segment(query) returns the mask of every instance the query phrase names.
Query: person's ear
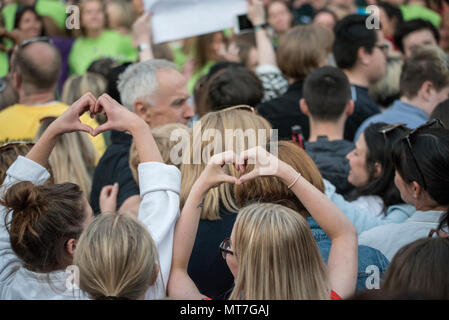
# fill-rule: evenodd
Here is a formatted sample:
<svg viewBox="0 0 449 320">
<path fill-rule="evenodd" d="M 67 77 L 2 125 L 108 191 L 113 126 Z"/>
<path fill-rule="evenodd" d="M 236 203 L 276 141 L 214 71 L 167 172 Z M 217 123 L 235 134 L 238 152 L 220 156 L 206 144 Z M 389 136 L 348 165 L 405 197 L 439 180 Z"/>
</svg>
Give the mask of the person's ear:
<svg viewBox="0 0 449 320">
<path fill-rule="evenodd" d="M 419 182 L 414 181 L 411 183 L 412 195 L 414 199 L 419 199 L 421 197 L 423 190 L 423 188 L 417 183 Z"/>
<path fill-rule="evenodd" d="M 149 284 L 150 286 L 154 285 L 155 281 L 156 282 L 159 272 L 159 266 L 160 265 L 156 264 L 154 274 L 150 284 Z"/>
<path fill-rule="evenodd" d="M 431 81 L 425 81 L 421 86 L 418 92 L 418 95 L 425 101 L 429 101 L 431 97 L 432 93 L 435 89 Z"/>
<path fill-rule="evenodd" d="M 12 84 L 13 88 L 18 92 L 21 86 L 21 78 L 18 72 L 13 72 L 12 75 Z"/>
<path fill-rule="evenodd" d="M 371 60 L 371 55 L 364 47 L 360 47 L 357 52 L 357 58 L 358 60 L 362 65 L 366 65 L 370 64 Z"/>
<path fill-rule="evenodd" d="M 72 238 L 68 240 L 66 244 L 66 249 L 69 254 L 73 257 L 75 252 L 77 241 L 77 240 Z"/>
<path fill-rule="evenodd" d="M 310 116 L 310 113 L 306 102 L 304 98 L 301 98 L 299 103 L 301 112 L 304 114 L 308 116 Z"/>
<path fill-rule="evenodd" d="M 377 178 L 381 176 L 382 172 L 382 167 L 380 163 L 379 162 L 375 162 L 374 165 L 374 177 Z"/>
<path fill-rule="evenodd" d="M 346 110 L 345 113 L 347 117 L 348 117 L 353 114 L 354 110 L 354 102 L 351 98 L 351 100 L 349 100 L 346 106 Z"/>
<path fill-rule="evenodd" d="M 149 105 L 143 102 L 142 100 L 138 99 L 137 99 L 134 104 L 134 109 L 135 113 L 147 123 L 150 124 L 151 121 L 152 109 Z"/>
</svg>

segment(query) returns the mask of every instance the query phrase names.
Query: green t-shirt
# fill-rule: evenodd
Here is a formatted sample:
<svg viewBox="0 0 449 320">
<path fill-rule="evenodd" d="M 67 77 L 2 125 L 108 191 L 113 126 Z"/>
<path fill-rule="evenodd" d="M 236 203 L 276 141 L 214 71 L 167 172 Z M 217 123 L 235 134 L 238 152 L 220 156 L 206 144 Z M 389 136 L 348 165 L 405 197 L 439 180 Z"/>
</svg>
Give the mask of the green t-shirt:
<svg viewBox="0 0 449 320">
<path fill-rule="evenodd" d="M 57 25 L 61 29 L 65 29 L 66 11 L 65 5 L 61 1 L 53 0 L 37 0 L 35 8 L 37 13 L 42 16 L 47 16 L 53 19 Z M 12 30 L 14 26 L 14 22 L 18 5 L 17 3 L 12 3 L 3 8 L 2 13 L 3 18 L 5 26 L 8 31 Z"/>
<path fill-rule="evenodd" d="M 414 19 L 422 19 L 430 21 L 438 30 L 441 19 L 440 15 L 432 10 L 416 4 L 413 5 L 401 5 L 400 7 L 403 17 L 404 21 L 408 21 Z"/>
<path fill-rule="evenodd" d="M 9 67 L 8 55 L 5 52 L 1 51 L 0 52 L 0 77 L 2 77 L 6 75 L 8 73 Z"/>
<path fill-rule="evenodd" d="M 133 47 L 131 36 L 123 35 L 118 32 L 111 30 L 106 30 L 97 38 L 93 38 L 83 37 L 76 40 L 73 45 L 69 55 L 69 65 L 71 74 L 82 74 L 86 72 L 90 64 L 94 61 L 101 58 L 114 58 L 122 62 L 136 61 L 138 57 L 137 49 Z"/>
</svg>

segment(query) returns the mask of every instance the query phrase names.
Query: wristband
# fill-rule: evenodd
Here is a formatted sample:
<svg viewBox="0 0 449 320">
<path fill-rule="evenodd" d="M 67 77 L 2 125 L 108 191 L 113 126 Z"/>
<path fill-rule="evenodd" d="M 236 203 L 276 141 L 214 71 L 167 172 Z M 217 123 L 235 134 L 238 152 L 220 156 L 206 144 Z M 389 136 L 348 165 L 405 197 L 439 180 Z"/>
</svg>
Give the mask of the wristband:
<svg viewBox="0 0 449 320">
<path fill-rule="evenodd" d="M 294 180 L 288 187 L 288 189 L 292 189 L 290 188 L 293 187 L 293 186 L 298 180 L 301 176 L 301 173 L 298 173 L 298 174 Z"/>
<path fill-rule="evenodd" d="M 265 23 L 258 25 L 254 26 L 254 31 L 256 32 L 260 30 L 264 30 L 264 29 L 266 25 L 266 23 Z"/>
</svg>

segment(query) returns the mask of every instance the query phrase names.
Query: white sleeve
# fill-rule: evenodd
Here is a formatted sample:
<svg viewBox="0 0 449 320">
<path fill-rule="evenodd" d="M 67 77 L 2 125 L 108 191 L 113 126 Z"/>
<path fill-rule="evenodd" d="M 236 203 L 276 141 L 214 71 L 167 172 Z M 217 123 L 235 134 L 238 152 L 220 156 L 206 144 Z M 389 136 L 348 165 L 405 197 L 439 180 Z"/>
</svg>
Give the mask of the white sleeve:
<svg viewBox="0 0 449 320">
<path fill-rule="evenodd" d="M 147 162 L 139 164 L 138 168 L 140 193 L 142 200 L 139 210 L 139 219 L 148 229 L 158 249 L 160 266 L 160 274 L 157 280 L 156 285 L 151 287 L 146 296 L 147 299 L 159 299 L 165 297 L 165 291 L 168 281 L 172 258 L 174 229 L 177 220 L 179 216 L 179 197 L 181 182 L 181 172 L 174 166 L 165 164 L 158 162 Z"/>
<path fill-rule="evenodd" d="M 19 156 L 17 160 L 7 170 L 5 179 L 0 189 L 1 198 L 9 188 L 14 184 L 21 181 L 29 181 L 36 185 L 41 185 L 50 178 L 50 175 L 46 169 L 37 163 L 25 157 Z M 6 229 L 4 216 L 7 212 L 6 208 L 0 205 L 0 296 L 3 296 L 4 289 L 12 280 L 15 274 L 21 266 L 21 262 L 14 253 L 11 247 L 9 234 Z M 9 217 L 10 220 L 11 215 Z"/>
</svg>

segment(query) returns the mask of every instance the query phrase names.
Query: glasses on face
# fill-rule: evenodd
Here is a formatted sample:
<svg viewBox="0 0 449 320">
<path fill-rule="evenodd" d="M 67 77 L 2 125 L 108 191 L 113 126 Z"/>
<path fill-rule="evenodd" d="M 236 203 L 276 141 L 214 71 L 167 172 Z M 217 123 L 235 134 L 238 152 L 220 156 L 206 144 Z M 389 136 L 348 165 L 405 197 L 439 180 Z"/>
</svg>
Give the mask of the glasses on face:
<svg viewBox="0 0 449 320">
<path fill-rule="evenodd" d="M 19 146 L 21 145 L 32 146 L 30 147 L 34 146 L 35 143 L 34 142 L 20 141 L 14 141 L 6 143 L 1 146 L 0 147 L 0 152 L 3 151 L 13 148 L 15 146 Z"/>
<path fill-rule="evenodd" d="M 408 133 L 403 139 L 406 143 L 406 145 L 407 145 L 416 167 L 421 177 L 423 186 L 424 189 L 428 189 L 425 181 L 423 172 L 422 171 L 414 154 L 411 139 L 416 133 L 425 128 L 430 128 L 436 125 L 438 125 L 436 127 L 444 128 L 444 126 L 442 122 L 438 119 L 432 119 L 426 123 L 416 128 Z"/>
<path fill-rule="evenodd" d="M 429 238 L 432 238 L 435 234 L 437 238 L 449 238 L 449 234 L 439 229 L 431 229 L 428 235 Z"/>
<path fill-rule="evenodd" d="M 224 259 L 226 259 L 227 254 L 235 255 L 234 254 L 234 252 L 229 248 L 231 247 L 230 238 L 228 237 L 224 239 L 219 246 L 220 251 L 223 258 Z"/>
<path fill-rule="evenodd" d="M 397 128 L 401 127 L 406 128 L 406 124 L 404 123 L 397 123 L 389 125 L 388 125 L 381 128 L 380 129 L 378 132 L 383 134 L 385 141 L 387 141 L 387 134 L 392 131 L 396 129 Z"/>
<path fill-rule="evenodd" d="M 389 45 L 385 43 L 383 44 L 376 44 L 375 47 L 380 49 L 385 55 L 387 55 L 389 50 Z"/>
</svg>

